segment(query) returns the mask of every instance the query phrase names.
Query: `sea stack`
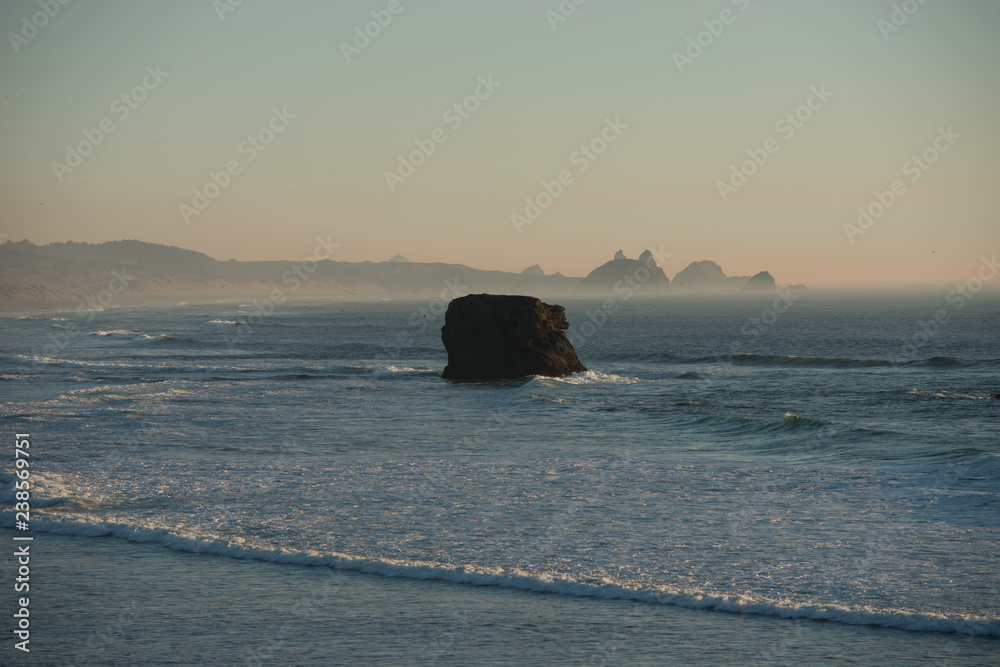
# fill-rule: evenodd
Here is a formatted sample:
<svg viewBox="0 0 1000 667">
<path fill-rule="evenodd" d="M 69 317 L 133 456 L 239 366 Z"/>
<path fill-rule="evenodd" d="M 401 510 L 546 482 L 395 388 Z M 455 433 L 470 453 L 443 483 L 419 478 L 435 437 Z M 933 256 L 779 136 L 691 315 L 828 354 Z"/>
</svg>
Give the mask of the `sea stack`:
<svg viewBox="0 0 1000 667">
<path fill-rule="evenodd" d="M 768 271 L 762 271 L 749 279 L 742 289 L 745 291 L 754 291 L 773 292 L 776 288 L 776 281 Z"/>
<path fill-rule="evenodd" d="M 590 272 L 579 284 L 576 291 L 582 294 L 629 294 L 626 299 L 635 291 L 646 293 L 664 292 L 670 282 L 664 272 L 657 264 L 652 252 L 646 249 L 637 260 L 628 259 L 622 250 L 617 251 L 613 259 Z"/>
<path fill-rule="evenodd" d="M 562 306 L 546 304 L 534 297 L 522 296 L 476 294 L 457 298 L 449 303 L 442 332 L 442 340 L 448 353 L 448 364 L 441 377 L 454 380 L 486 380 L 507 379 L 536 375 L 559 377 L 587 371 L 564 332 L 569 326 Z"/>
</svg>

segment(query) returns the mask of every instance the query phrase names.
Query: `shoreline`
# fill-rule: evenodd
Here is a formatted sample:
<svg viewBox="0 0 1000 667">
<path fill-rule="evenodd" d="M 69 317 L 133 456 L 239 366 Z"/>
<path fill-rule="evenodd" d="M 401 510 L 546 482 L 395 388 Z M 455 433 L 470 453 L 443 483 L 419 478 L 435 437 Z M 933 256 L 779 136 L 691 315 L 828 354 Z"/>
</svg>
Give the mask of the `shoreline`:
<svg viewBox="0 0 1000 667">
<path fill-rule="evenodd" d="M 471 664 L 487 656 L 500 662 L 530 655 L 545 662 L 663 664 L 665 646 L 678 664 L 835 661 L 845 645 L 861 643 L 874 661 L 888 665 L 914 664 L 935 657 L 947 664 L 988 665 L 995 656 L 995 639 L 695 610 L 627 601 L 572 597 L 435 581 L 411 580 L 304 565 L 274 563 L 173 550 L 157 544 L 133 543 L 116 537 L 90 537 L 38 533 L 33 543 L 32 596 L 32 664 L 177 664 L 210 654 L 223 664 L 283 664 L 322 665 L 382 661 L 392 664 Z M 80 622 L 81 609 L 92 609 L 91 622 Z M 15 531 L 4 527 L 0 537 L 9 541 Z"/>
</svg>

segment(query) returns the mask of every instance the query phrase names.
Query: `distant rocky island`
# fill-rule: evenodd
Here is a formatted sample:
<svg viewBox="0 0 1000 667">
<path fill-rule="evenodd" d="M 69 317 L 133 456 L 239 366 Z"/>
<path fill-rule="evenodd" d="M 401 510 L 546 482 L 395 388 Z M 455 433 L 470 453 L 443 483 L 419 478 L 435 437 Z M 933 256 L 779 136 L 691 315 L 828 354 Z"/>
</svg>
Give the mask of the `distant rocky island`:
<svg viewBox="0 0 1000 667">
<path fill-rule="evenodd" d="M 615 292 L 623 292 L 629 289 L 641 291 L 645 293 L 665 292 L 669 285 L 669 280 L 661 267 L 659 267 L 651 251 L 646 249 L 637 260 L 628 259 L 622 250 L 617 251 L 613 259 L 595 269 L 582 280 L 577 288 L 577 292 L 583 294 L 601 294 Z"/>
<path fill-rule="evenodd" d="M 776 282 L 772 275 L 767 271 L 763 271 L 751 277 L 744 285 L 742 290 L 746 291 L 767 292 L 773 292 L 777 287 Z"/>
<path fill-rule="evenodd" d="M 766 270 L 752 277 L 728 277 L 719 265 L 710 261 L 694 262 L 670 280 L 662 268 L 664 259 L 648 249 L 632 260 L 622 250 L 582 278 L 547 273 L 537 264 L 518 273 L 477 269 L 460 264 L 414 262 L 399 254 L 380 262 L 335 262 L 332 243 L 325 251 L 320 238 L 314 256 L 298 261 L 220 261 L 205 254 L 172 246 L 127 240 L 96 244 L 71 242 L 37 245 L 27 241 L 0 243 L 0 303 L 6 308 L 60 306 L 102 296 L 95 305 L 113 296 L 126 302 L 243 297 L 360 296 L 436 296 L 445 300 L 472 293 L 560 295 L 623 295 L 719 291 L 730 292 L 774 290 L 775 280 Z"/>
<path fill-rule="evenodd" d="M 595 294 L 622 293 L 632 289 L 643 294 L 700 292 L 753 292 L 774 291 L 777 287 L 776 281 L 768 271 L 762 271 L 753 276 L 727 276 L 721 267 L 713 261 L 699 261 L 693 262 L 669 280 L 659 264 L 664 258 L 657 258 L 651 250 L 647 249 L 635 260 L 628 258 L 622 250 L 617 251 L 613 259 L 595 269 L 581 281 L 575 291 L 580 294 Z"/>
<path fill-rule="evenodd" d="M 768 271 L 762 271 L 752 277 L 744 276 L 727 276 L 721 267 L 715 262 L 706 260 L 694 262 L 676 275 L 673 282 L 674 290 L 699 291 L 773 291 L 776 287 L 775 280 Z"/>
</svg>

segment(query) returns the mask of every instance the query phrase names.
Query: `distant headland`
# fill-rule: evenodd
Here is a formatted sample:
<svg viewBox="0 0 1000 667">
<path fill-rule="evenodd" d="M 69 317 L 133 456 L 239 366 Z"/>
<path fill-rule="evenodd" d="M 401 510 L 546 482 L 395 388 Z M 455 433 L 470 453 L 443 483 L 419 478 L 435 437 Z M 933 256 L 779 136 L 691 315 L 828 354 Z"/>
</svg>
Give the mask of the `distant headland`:
<svg viewBox="0 0 1000 667">
<path fill-rule="evenodd" d="M 663 269 L 664 258 L 644 249 L 637 259 L 629 259 L 622 250 L 584 277 L 565 276 L 560 273 L 547 274 L 540 265 L 529 266 L 519 273 L 478 269 L 460 264 L 413 262 L 398 254 L 385 261 L 347 262 L 334 260 L 337 244 L 318 237 L 313 254 L 298 261 L 221 261 L 199 252 L 166 245 L 129 240 L 93 244 L 72 242 L 37 245 L 27 240 L 0 244 L 0 303 L 8 310 L 19 304 L 43 307 L 90 299 L 100 306 L 111 297 L 129 297 L 122 302 L 165 301 L 176 299 L 280 295 L 284 298 L 304 296 L 439 296 L 444 299 L 481 291 L 500 294 L 585 295 L 636 293 L 655 295 L 670 292 L 732 292 L 773 288 L 774 280 L 765 270 L 753 277 L 730 277 L 713 261 L 694 262 L 670 280 Z"/>
</svg>

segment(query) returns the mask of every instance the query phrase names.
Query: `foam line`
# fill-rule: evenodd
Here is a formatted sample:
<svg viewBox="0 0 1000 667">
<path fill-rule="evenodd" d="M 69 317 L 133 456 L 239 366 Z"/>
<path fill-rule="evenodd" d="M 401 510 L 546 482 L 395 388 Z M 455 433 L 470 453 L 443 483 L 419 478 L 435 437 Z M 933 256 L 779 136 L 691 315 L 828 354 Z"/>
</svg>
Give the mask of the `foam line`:
<svg viewBox="0 0 1000 667">
<path fill-rule="evenodd" d="M 32 530 L 56 534 L 87 536 L 112 536 L 136 543 L 155 543 L 180 551 L 213 554 L 232 558 L 321 567 L 392 577 L 420 580 L 435 580 L 475 586 L 493 586 L 533 592 L 582 597 L 625 600 L 703 610 L 710 610 L 794 619 L 820 620 L 853 625 L 874 626 L 912 631 L 953 633 L 1000 638 L 1000 621 L 994 618 L 960 615 L 955 616 L 899 610 L 859 609 L 833 605 L 797 605 L 741 596 L 722 596 L 693 591 L 631 587 L 609 580 L 599 583 L 579 581 L 571 578 L 496 568 L 478 568 L 467 566 L 451 566 L 428 562 L 360 557 L 332 552 L 302 551 L 205 538 L 201 536 L 175 534 L 168 529 L 137 527 L 113 523 L 85 523 L 40 517 L 32 520 Z M 7 513 L 3 522 L 4 527 L 13 528 L 13 514 Z"/>
</svg>

